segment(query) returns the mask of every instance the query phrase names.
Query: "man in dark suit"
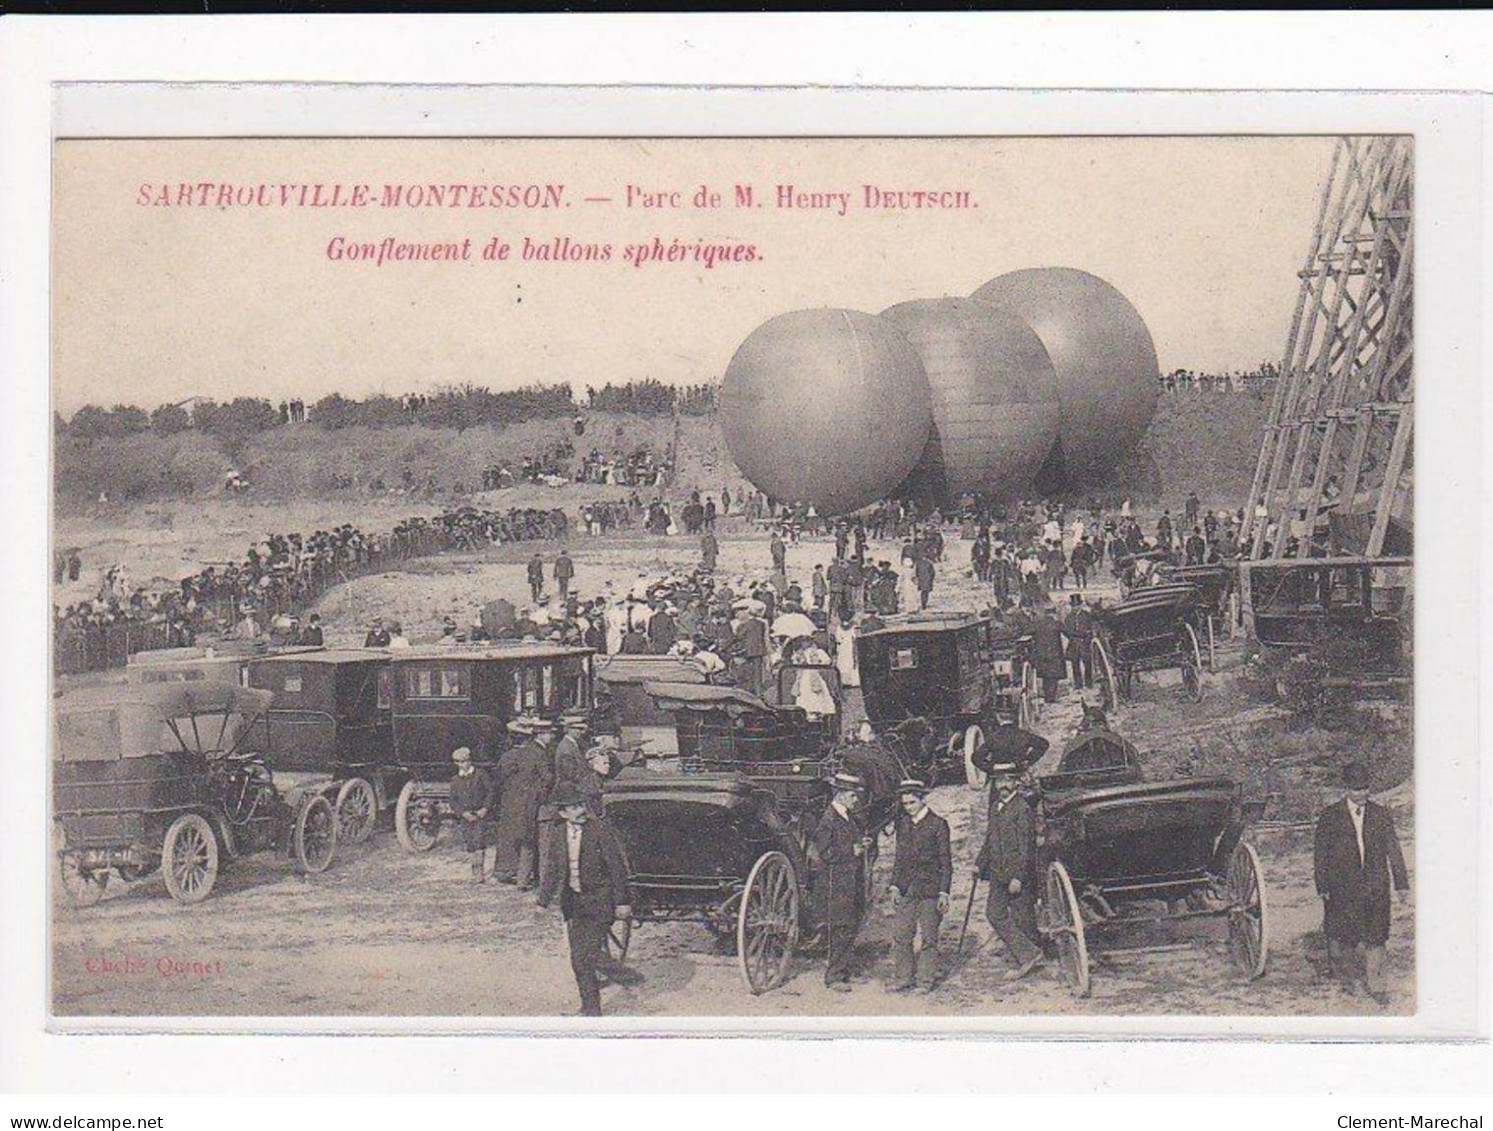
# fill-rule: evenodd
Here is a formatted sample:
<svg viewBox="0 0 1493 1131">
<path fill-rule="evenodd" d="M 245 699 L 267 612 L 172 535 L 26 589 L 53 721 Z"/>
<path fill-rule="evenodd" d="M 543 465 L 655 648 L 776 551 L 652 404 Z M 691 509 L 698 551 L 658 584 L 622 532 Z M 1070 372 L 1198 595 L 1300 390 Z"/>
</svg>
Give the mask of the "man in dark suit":
<svg viewBox="0 0 1493 1131">
<path fill-rule="evenodd" d="M 839 772 L 833 780 L 833 799 L 822 816 L 808 848 L 816 901 L 821 911 L 828 938 L 828 962 L 825 974 L 825 985 L 836 992 L 849 992 L 854 943 L 865 909 L 865 860 L 872 843 L 854 815 L 859 808 L 864 787 L 863 779 L 851 774 Z"/>
<path fill-rule="evenodd" d="M 1019 775 L 1027 763 L 1022 760 L 995 761 L 985 752 L 992 748 L 988 746 L 974 757 L 975 764 L 990 775 L 990 795 L 986 838 L 975 862 L 975 878 L 988 880 L 986 918 L 1002 940 L 1015 967 L 1008 976 L 1012 981 L 1024 977 L 1043 963 L 1035 914 L 1036 862 L 1035 810 L 1022 791 Z M 1017 738 L 1028 733 L 1010 726 L 997 728 L 995 735 L 1014 730 Z M 1001 747 L 1015 746 L 1014 740 L 1007 740 Z"/>
<path fill-rule="evenodd" d="M 1358 980 L 1357 962 L 1362 962 L 1362 981 L 1369 994 L 1382 1005 L 1389 1001 L 1383 970 L 1391 916 L 1391 882 L 1400 899 L 1410 890 L 1406 866 L 1389 811 L 1370 800 L 1370 774 L 1366 763 L 1354 762 L 1345 767 L 1343 776 L 1344 798 L 1324 809 L 1318 819 L 1315 838 L 1315 884 L 1324 906 L 1323 930 L 1335 972 L 1351 990 Z"/>
<path fill-rule="evenodd" d="M 579 791 L 571 787 L 552 796 L 564 820 L 551 827 L 552 853 L 558 864 L 542 881 L 537 903 L 546 908 L 559 896 L 560 908 L 567 925 L 571 965 L 580 992 L 582 1016 L 601 1015 L 599 968 L 605 964 L 604 949 L 614 920 L 631 918 L 631 895 L 625 859 L 618 838 L 604 819 L 590 816 Z"/>
<path fill-rule="evenodd" d="M 895 911 L 893 950 L 894 960 L 894 992 L 905 992 L 919 985 L 924 992 L 932 991 L 938 981 L 938 939 L 941 920 L 949 906 L 952 877 L 949 823 L 930 809 L 925 801 L 929 786 L 917 779 L 904 779 L 898 787 L 903 813 L 897 820 L 895 860 L 889 892 Z M 914 948 L 920 934 L 921 946 Z"/>
</svg>

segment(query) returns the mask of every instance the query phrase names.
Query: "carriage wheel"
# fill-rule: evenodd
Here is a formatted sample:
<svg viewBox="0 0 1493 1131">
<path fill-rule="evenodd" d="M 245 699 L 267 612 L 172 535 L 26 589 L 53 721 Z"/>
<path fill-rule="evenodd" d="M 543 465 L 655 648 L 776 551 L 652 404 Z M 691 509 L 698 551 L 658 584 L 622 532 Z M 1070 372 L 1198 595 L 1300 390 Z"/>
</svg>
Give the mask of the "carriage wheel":
<svg viewBox="0 0 1493 1131">
<path fill-rule="evenodd" d="M 294 826 L 293 847 L 297 867 L 302 873 L 315 874 L 325 871 L 331 864 L 337 844 L 339 827 L 337 815 L 327 798 L 319 794 L 312 797 L 299 808 Z"/>
<path fill-rule="evenodd" d="M 1091 643 L 1093 677 L 1098 684 L 1102 699 L 1102 705 L 1110 715 L 1117 714 L 1119 709 L 1118 685 L 1107 649 L 1101 639 L 1095 637 Z"/>
<path fill-rule="evenodd" d="M 432 800 L 415 797 L 417 782 L 411 781 L 404 785 L 397 800 L 395 814 L 395 832 L 401 846 L 411 852 L 428 852 L 437 842 L 441 826 L 440 815 Z"/>
<path fill-rule="evenodd" d="M 974 756 L 985 744 L 983 729 L 977 724 L 971 724 L 962 736 L 962 757 L 967 785 L 976 788 L 982 788 L 986 783 L 987 775 L 976 767 L 973 760 Z M 951 736 L 951 745 L 960 741 L 961 735 Z M 1022 725 L 1020 721 L 1020 711 L 1018 708 L 1018 725 Z"/>
<path fill-rule="evenodd" d="M 1251 982 L 1264 973 L 1268 959 L 1268 915 L 1262 869 L 1257 855 L 1251 844 L 1239 843 L 1229 862 L 1227 881 L 1230 904 L 1228 923 L 1230 953 L 1240 973 Z"/>
<path fill-rule="evenodd" d="M 753 866 L 741 895 L 737 926 L 737 948 L 740 971 L 751 993 L 759 994 L 778 987 L 785 980 L 798 940 L 800 903 L 797 877 L 787 856 L 783 852 L 771 851 L 761 856 Z"/>
<path fill-rule="evenodd" d="M 109 879 L 109 869 L 94 867 L 85 864 L 85 853 L 65 850 L 58 857 L 63 888 L 71 904 L 80 908 L 94 906 L 105 893 Z"/>
<path fill-rule="evenodd" d="M 1182 642 L 1183 646 L 1182 678 L 1185 692 L 1194 703 L 1201 702 L 1204 694 L 1202 679 L 1202 665 L 1200 645 L 1196 631 L 1190 623 L 1184 623 L 1183 627 L 1186 639 Z"/>
<path fill-rule="evenodd" d="M 1076 997 L 1088 997 L 1091 988 L 1089 963 L 1084 924 L 1079 905 L 1067 869 L 1061 861 L 1055 860 L 1048 867 L 1045 908 L 1046 930 L 1055 938 L 1064 979 Z"/>
<path fill-rule="evenodd" d="M 169 894 L 179 902 L 189 904 L 200 902 L 210 893 L 215 882 L 219 866 L 219 853 L 217 841 L 208 822 L 198 814 L 188 813 L 178 817 L 168 828 L 163 841 L 161 869 Z"/>
<path fill-rule="evenodd" d="M 1029 722 L 1040 719 L 1043 711 L 1043 699 L 1038 688 L 1038 679 L 1035 668 L 1029 661 L 1022 660 L 1022 682 L 1023 696 L 1026 701 L 1028 718 Z"/>
<path fill-rule="evenodd" d="M 371 836 L 376 824 L 378 815 L 377 796 L 372 783 L 363 778 L 353 778 L 343 783 L 339 789 L 336 800 L 336 810 L 339 840 L 349 844 L 361 844 Z"/>
</svg>

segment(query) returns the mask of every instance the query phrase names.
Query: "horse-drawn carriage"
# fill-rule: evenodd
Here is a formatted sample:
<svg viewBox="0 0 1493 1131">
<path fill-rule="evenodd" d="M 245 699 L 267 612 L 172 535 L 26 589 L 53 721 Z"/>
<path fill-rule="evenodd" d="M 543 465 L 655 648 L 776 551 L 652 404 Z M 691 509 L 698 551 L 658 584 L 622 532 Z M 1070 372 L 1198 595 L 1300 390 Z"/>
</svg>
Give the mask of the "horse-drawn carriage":
<svg viewBox="0 0 1493 1131">
<path fill-rule="evenodd" d="M 249 661 L 246 678 L 249 686 L 273 692 L 274 699 L 258 726 L 246 737 L 245 747 L 261 752 L 274 771 L 324 776 L 335 788 L 335 804 L 342 841 L 361 844 L 374 832 L 380 813 L 390 807 L 404 782 L 393 773 L 391 674 L 388 653 L 376 649 L 327 650 L 286 652 Z"/>
<path fill-rule="evenodd" d="M 1136 673 L 1175 669 L 1180 671 L 1184 693 L 1195 703 L 1203 699 L 1203 658 L 1196 625 L 1199 603 L 1197 590 L 1191 585 L 1162 583 L 1133 591 L 1128 598 L 1114 605 L 1095 608 L 1096 633 L 1091 644 L 1091 667 L 1108 712 L 1117 712 L 1121 702 L 1131 697 Z"/>
<path fill-rule="evenodd" d="M 677 720 L 679 769 L 663 773 L 639 764 L 606 782 L 604 811 L 623 841 L 633 893 L 633 919 L 639 922 L 693 921 L 703 923 L 720 938 L 734 938 L 740 973 L 752 994 L 774 989 L 786 979 L 805 927 L 815 926 L 817 902 L 808 898 L 808 843 L 832 793 L 828 779 L 840 768 L 856 773 L 867 782 L 866 828 L 874 833 L 894 818 L 902 766 L 885 748 L 874 745 L 837 747 L 835 719 L 812 719 L 797 707 L 775 707 L 744 690 L 729 686 L 663 682 L 646 684 L 648 694 Z M 613 945 L 625 954 L 632 923 L 614 924 Z"/>
<path fill-rule="evenodd" d="M 103 896 L 112 874 L 129 883 L 160 870 L 169 893 L 181 903 L 198 903 L 212 892 L 222 861 L 273 848 L 290 857 L 301 872 L 318 873 L 330 866 L 337 843 L 337 823 L 330 801 L 317 789 L 281 791 L 260 755 L 242 748 L 242 741 L 272 701 L 269 692 L 210 682 L 194 681 L 80 691 L 59 702 L 53 781 L 54 815 L 60 838 L 58 853 L 64 889 L 75 903 L 88 906 Z"/>
<path fill-rule="evenodd" d="M 1237 782 L 1219 777 L 1146 782 L 1134 745 L 1100 724 L 1083 730 L 1065 747 L 1056 772 L 1036 779 L 1040 867 L 1038 929 L 1056 945 L 1063 976 L 1077 997 L 1090 993 L 1090 948 L 1096 937 L 1123 930 L 1140 931 L 1202 919 L 1226 918 L 1230 954 L 1239 973 L 1250 981 L 1264 973 L 1268 956 L 1268 917 L 1262 870 L 1254 849 L 1242 839 L 1246 827 L 1263 812 L 1264 801 L 1246 801 Z"/>
<path fill-rule="evenodd" d="M 1190 585 L 1197 593 L 1193 614 L 1193 626 L 1199 637 L 1208 671 L 1215 670 L 1217 641 L 1220 636 L 1231 635 L 1237 612 L 1234 606 L 1237 595 L 1237 568 L 1220 562 L 1169 567 L 1162 571 L 1161 576 L 1166 583 Z"/>
<path fill-rule="evenodd" d="M 878 732 L 899 743 L 903 762 L 931 782 L 947 779 L 952 771 L 967 775 L 973 754 L 983 746 L 985 733 L 1000 722 L 1013 721 L 1027 726 L 1036 714 L 1036 676 L 1028 657 L 1029 636 L 1017 631 L 1005 631 L 983 616 L 956 614 L 921 614 L 888 618 L 882 627 L 858 634 L 855 645 L 866 715 Z"/>
<path fill-rule="evenodd" d="M 474 764 L 491 768 L 508 742 L 506 723 L 524 714 L 553 718 L 570 709 L 590 710 L 593 702 L 592 649 L 546 643 L 509 643 L 465 648 L 431 647 L 391 653 L 391 705 L 394 753 L 386 776 L 399 789 L 395 806 L 395 832 L 402 846 L 409 851 L 427 851 L 435 845 L 444 822 L 450 819 L 449 784 L 456 771 L 450 755 L 458 747 L 470 748 Z"/>
</svg>

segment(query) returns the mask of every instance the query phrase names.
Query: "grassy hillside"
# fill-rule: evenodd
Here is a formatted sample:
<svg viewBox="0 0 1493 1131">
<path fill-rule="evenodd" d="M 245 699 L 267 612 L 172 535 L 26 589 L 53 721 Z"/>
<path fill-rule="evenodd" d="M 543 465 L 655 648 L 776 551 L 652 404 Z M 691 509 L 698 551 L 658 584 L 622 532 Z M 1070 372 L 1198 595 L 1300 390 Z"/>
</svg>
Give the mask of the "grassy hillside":
<svg viewBox="0 0 1493 1131">
<path fill-rule="evenodd" d="M 478 489 L 484 468 L 503 459 L 513 464 L 562 440 L 571 430 L 570 420 L 556 419 L 503 428 L 477 427 L 460 432 L 417 425 L 327 431 L 310 424 L 283 426 L 261 434 L 233 451 L 195 430 L 164 438 L 149 434 L 88 442 L 62 436 L 55 451 L 56 499 L 64 514 L 95 509 L 102 493 L 112 507 L 222 496 L 230 468 L 249 478 L 256 502 L 367 497 L 380 479 L 388 489 L 401 486 L 406 468 L 422 487 L 434 476 L 441 501 Z M 1248 488 L 1258 448 L 1264 405 L 1244 396 L 1211 395 L 1162 397 L 1152 425 L 1135 459 L 1117 477 L 1115 488 L 1138 502 L 1176 499 L 1195 489 L 1207 504 L 1237 503 Z M 746 487 L 731 461 L 714 417 L 649 417 L 596 413 L 588 417 L 586 435 L 572 438 L 578 455 L 595 447 L 604 454 L 647 446 L 663 454 L 678 436 L 676 492 Z"/>
</svg>

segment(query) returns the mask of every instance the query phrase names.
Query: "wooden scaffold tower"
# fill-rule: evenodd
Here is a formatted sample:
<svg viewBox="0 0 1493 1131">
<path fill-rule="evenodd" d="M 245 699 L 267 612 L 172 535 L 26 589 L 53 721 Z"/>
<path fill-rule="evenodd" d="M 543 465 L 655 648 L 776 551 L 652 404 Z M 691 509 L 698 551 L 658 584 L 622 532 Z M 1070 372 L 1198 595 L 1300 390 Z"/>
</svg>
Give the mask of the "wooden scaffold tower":
<svg viewBox="0 0 1493 1131">
<path fill-rule="evenodd" d="M 1301 286 L 1245 512 L 1242 534 L 1241 584 L 1248 618 L 1250 575 L 1255 567 L 1286 566 L 1309 559 L 1314 567 L 1369 563 L 1408 565 L 1413 527 L 1413 140 L 1407 136 L 1343 137 L 1336 146 L 1310 250 L 1300 274 Z"/>
</svg>

